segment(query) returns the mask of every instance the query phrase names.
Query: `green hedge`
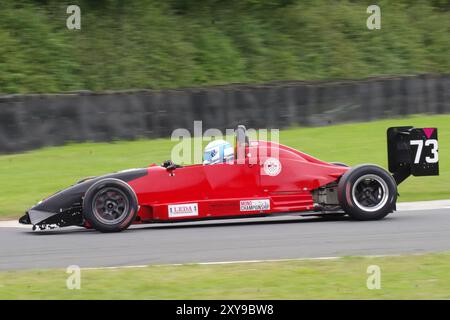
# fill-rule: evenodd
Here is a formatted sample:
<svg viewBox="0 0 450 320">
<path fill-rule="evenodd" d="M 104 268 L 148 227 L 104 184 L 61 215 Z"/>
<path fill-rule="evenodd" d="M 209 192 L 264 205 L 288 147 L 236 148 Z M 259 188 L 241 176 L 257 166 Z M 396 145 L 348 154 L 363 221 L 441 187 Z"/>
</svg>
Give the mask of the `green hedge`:
<svg viewBox="0 0 450 320">
<path fill-rule="evenodd" d="M 367 7 L 373 1 L 285 0 L 248 0 L 210 1 L 176 0 L 169 1 L 143 0 L 60 1 L 54 0 L 1 0 L 0 5 L 0 93 L 54 92 L 89 89 L 94 91 L 139 88 L 166 88 L 221 84 L 239 82 L 264 82 L 276 80 L 287 80 L 345 78 L 358 78 L 386 74 L 404 74 L 428 72 L 445 73 L 450 71 L 450 15 L 448 1 L 395 1 L 381 0 L 382 30 L 369 31 L 366 27 Z M 79 4 L 82 11 L 82 28 L 79 32 L 66 30 L 67 4 Z"/>
</svg>

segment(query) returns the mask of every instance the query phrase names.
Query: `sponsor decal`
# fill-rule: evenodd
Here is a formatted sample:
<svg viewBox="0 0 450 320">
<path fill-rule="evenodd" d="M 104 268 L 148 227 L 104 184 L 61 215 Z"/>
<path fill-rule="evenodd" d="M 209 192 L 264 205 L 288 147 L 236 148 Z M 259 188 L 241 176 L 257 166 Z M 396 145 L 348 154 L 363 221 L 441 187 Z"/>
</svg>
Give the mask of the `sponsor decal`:
<svg viewBox="0 0 450 320">
<path fill-rule="evenodd" d="M 169 218 L 187 217 L 194 216 L 198 216 L 198 203 L 190 203 L 188 204 L 184 204 L 168 205 L 168 212 Z"/>
<path fill-rule="evenodd" d="M 281 172 L 282 166 L 279 160 L 275 158 L 267 158 L 264 163 L 264 173 L 269 176 L 276 176 Z"/>
<path fill-rule="evenodd" d="M 270 210 L 270 200 L 268 199 L 261 199 L 257 200 L 241 200 L 240 203 L 240 211 L 257 211 Z"/>
</svg>

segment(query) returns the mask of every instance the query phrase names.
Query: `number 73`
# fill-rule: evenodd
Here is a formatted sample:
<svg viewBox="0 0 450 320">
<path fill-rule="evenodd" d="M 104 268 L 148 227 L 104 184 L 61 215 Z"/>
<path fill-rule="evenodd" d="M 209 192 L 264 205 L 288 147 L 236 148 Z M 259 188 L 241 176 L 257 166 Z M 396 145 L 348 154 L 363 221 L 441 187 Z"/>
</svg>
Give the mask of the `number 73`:
<svg viewBox="0 0 450 320">
<path fill-rule="evenodd" d="M 438 161 L 438 141 L 434 139 L 428 139 L 430 140 L 425 140 L 425 144 L 423 140 L 412 140 L 410 141 L 410 145 L 417 145 L 417 151 L 415 156 L 414 163 L 417 164 L 420 162 L 423 146 L 432 146 L 431 151 L 432 157 L 428 156 L 425 157 L 425 161 L 428 163 L 437 163 Z"/>
</svg>

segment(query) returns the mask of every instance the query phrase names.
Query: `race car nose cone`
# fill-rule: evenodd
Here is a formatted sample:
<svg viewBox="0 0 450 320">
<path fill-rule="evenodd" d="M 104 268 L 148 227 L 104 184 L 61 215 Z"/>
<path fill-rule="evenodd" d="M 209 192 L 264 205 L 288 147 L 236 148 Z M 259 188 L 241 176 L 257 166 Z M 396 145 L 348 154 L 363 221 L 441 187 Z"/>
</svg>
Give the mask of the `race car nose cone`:
<svg viewBox="0 0 450 320">
<path fill-rule="evenodd" d="M 31 224 L 30 218 L 28 212 L 26 212 L 26 214 L 19 219 L 19 223 L 24 224 Z"/>
</svg>

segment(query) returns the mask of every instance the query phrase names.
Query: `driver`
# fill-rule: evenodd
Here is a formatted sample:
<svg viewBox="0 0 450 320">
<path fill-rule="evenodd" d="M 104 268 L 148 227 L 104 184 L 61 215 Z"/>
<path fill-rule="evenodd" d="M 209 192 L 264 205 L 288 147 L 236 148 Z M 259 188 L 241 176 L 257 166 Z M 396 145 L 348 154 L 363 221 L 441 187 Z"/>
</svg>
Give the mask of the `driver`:
<svg viewBox="0 0 450 320">
<path fill-rule="evenodd" d="M 222 163 L 233 163 L 234 159 L 234 149 L 230 143 L 222 139 L 218 139 L 210 142 L 205 148 L 204 153 L 204 165 Z"/>
</svg>

